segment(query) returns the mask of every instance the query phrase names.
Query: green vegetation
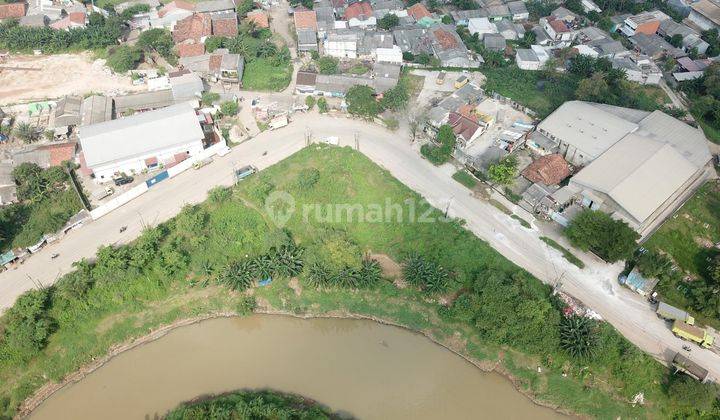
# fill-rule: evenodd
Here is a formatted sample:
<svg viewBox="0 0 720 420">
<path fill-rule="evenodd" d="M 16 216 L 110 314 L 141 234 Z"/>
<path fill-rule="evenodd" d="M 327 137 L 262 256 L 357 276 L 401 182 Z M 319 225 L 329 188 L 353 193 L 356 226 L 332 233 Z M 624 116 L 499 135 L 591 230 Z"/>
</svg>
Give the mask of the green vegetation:
<svg viewBox="0 0 720 420">
<path fill-rule="evenodd" d="M 92 19 L 89 25 L 85 28 L 74 28 L 67 31 L 63 30 L 55 30 L 48 27 L 29 27 L 19 26 L 17 20 L 7 20 L 0 23 L 0 49 L 7 49 L 13 52 L 29 53 L 37 49 L 47 54 L 100 49 L 117 44 L 117 40 L 121 37 L 123 24 L 122 19 L 118 17 L 112 17 L 107 19 Z"/>
<path fill-rule="evenodd" d="M 596 211 L 584 208 L 570 223 L 564 232 L 573 245 L 584 251 L 591 251 L 607 262 L 614 262 L 630 258 L 636 246 L 636 242 L 640 235 L 630 228 L 626 222 L 614 219 L 609 215 L 601 211 Z"/>
<path fill-rule="evenodd" d="M 713 264 L 720 252 L 713 245 L 720 242 L 720 182 L 710 181 L 700 188 L 692 198 L 671 218 L 666 221 L 650 238 L 643 246 L 651 251 L 649 256 L 643 256 L 638 261 L 641 270 L 660 279 L 657 289 L 663 300 L 675 306 L 689 309 L 697 313 L 703 321 L 720 328 L 720 304 L 716 290 L 720 282 L 714 273 Z M 675 264 L 680 270 L 673 270 Z"/>
<path fill-rule="evenodd" d="M 299 396 L 264 390 L 262 391 L 238 391 L 217 396 L 205 397 L 201 401 L 185 403 L 167 413 L 164 418 L 168 420 L 207 420 L 244 419 L 269 420 L 283 419 L 292 420 L 310 419 L 317 420 L 340 418 L 328 409 L 311 400 Z"/>
<path fill-rule="evenodd" d="M 445 163 L 451 159 L 456 143 L 456 137 L 452 129 L 449 125 L 442 125 L 439 129 L 436 138 L 436 144 L 424 144 L 421 148 L 421 154 L 435 165 L 440 165 Z"/>
<path fill-rule="evenodd" d="M 389 30 L 398 25 L 399 25 L 400 21 L 398 16 L 392 13 L 388 13 L 377 21 L 377 26 L 385 30 Z"/>
<path fill-rule="evenodd" d="M 382 111 L 382 107 L 376 98 L 374 90 L 368 86 L 360 85 L 355 85 L 350 88 L 346 94 L 345 98 L 348 106 L 347 109 L 350 114 L 359 117 L 369 120 L 374 119 Z"/>
<path fill-rule="evenodd" d="M 223 102 L 220 106 L 220 111 L 222 115 L 227 116 L 234 116 L 238 114 L 239 108 L 237 101 L 233 100 L 231 101 L 227 101 Z"/>
<path fill-rule="evenodd" d="M 354 65 L 345 72 L 356 75 L 361 75 L 365 74 L 369 71 L 368 67 L 362 64 L 358 64 Z"/>
<path fill-rule="evenodd" d="M 136 45 L 142 49 L 147 53 L 154 52 L 161 56 L 171 64 L 175 64 L 177 61 L 177 57 L 173 49 L 174 45 L 172 34 L 167 30 L 159 28 L 155 28 L 141 32 Z"/>
<path fill-rule="evenodd" d="M 215 37 L 210 37 L 207 41 L 213 51 L 218 48 L 226 48 L 232 53 L 242 55 L 246 61 L 242 79 L 243 88 L 248 90 L 271 91 L 282 91 L 289 85 L 292 75 L 292 66 L 290 62 L 290 53 L 287 47 L 279 47 L 270 40 L 272 33 L 266 29 L 258 29 L 246 24 L 239 26 L 239 33 L 235 38 Z"/>
<path fill-rule="evenodd" d="M 43 169 L 32 163 L 24 163 L 13 169 L 13 176 L 17 184 L 17 195 L 20 202 L 0 207 L 0 251 L 20 247 L 25 247 L 35 244 L 44 234 L 53 233 L 65 225 L 68 219 L 81 209 L 82 205 L 76 193 L 70 185 L 70 180 L 67 173 L 61 167 L 54 167 L 47 169 Z"/>
<path fill-rule="evenodd" d="M 327 113 L 328 109 L 328 106 L 327 101 L 324 97 L 320 97 L 317 101 L 318 109 L 320 113 Z"/>
<path fill-rule="evenodd" d="M 453 174 L 452 178 L 468 188 L 473 189 L 477 184 L 477 180 L 470 174 L 465 170 L 459 170 Z"/>
<path fill-rule="evenodd" d="M 585 265 L 582 260 L 581 260 L 573 254 L 567 249 L 549 237 L 541 236 L 540 239 L 548 245 L 560 251 L 565 259 L 569 262 L 578 267 L 582 269 Z"/>
<path fill-rule="evenodd" d="M 106 64 L 110 68 L 117 73 L 124 73 L 137 67 L 138 63 L 142 60 L 143 56 L 142 50 L 136 47 L 126 45 L 122 45 L 111 49 L 110 49 Z"/>
<path fill-rule="evenodd" d="M 513 182 L 517 175 L 518 161 L 516 156 L 511 154 L 503 158 L 496 163 L 489 166 L 488 171 L 488 177 L 491 182 L 502 185 L 508 185 Z"/>
<path fill-rule="evenodd" d="M 308 110 L 312 110 L 314 107 L 316 103 L 316 99 L 312 96 L 310 95 L 306 97 L 305 102 L 305 103 L 308 108 Z"/>
<path fill-rule="evenodd" d="M 320 74 L 336 74 L 340 71 L 338 69 L 339 61 L 337 58 L 329 56 L 324 56 L 317 59 L 316 62 L 317 67 Z"/>
<path fill-rule="evenodd" d="M 595 59 L 581 54 L 569 59 L 568 72 L 562 73 L 555 72 L 552 68 L 541 71 L 527 71 L 519 69 L 514 65 L 501 68 L 484 67 L 482 72 L 487 78 L 484 89 L 489 92 L 495 92 L 512 99 L 538 113 L 539 117 L 544 118 L 565 102 L 577 99 L 651 111 L 663 108 L 667 100 L 665 94 L 652 87 L 646 87 L 627 80 L 622 72 L 612 68 L 611 63 L 605 59 Z M 564 60 L 566 56 L 559 59 Z"/>
<path fill-rule="evenodd" d="M 149 329 L 180 319 L 227 311 L 247 313 L 257 300 L 266 307 L 302 314 L 348 313 L 379 317 L 427 334 L 473 359 L 498 365 L 516 377 L 518 387 L 544 402 L 598 418 L 680 418 L 700 415 L 694 407 L 682 406 L 666 388 L 668 370 L 632 345 L 606 323 L 596 324 L 591 352 L 580 361 L 560 346 L 564 305 L 552 295 L 552 289 L 520 269 L 462 227 L 462 221 L 447 220 L 420 197 L 363 156 L 347 147 L 311 146 L 233 187 L 212 190 L 206 203 L 184 208 L 176 217 L 143 233 L 133 244 L 100 248 L 95 262 L 79 261 L 74 271 L 43 292 L 30 292 L 0 319 L 0 414 L 12 417 L 19 403 L 48 380 L 57 381 L 107 351 L 112 345 L 147 333 Z M 436 223 L 412 223 L 406 220 L 370 223 L 357 217 L 328 217 L 322 205 L 311 212 L 299 211 L 309 204 L 353 203 L 367 209 L 387 201 L 400 204 L 413 199 L 416 213 L 443 220 Z M 388 279 L 379 279 L 373 254 L 383 254 L 403 264 L 405 287 L 400 288 Z M 263 209 L 267 205 L 275 215 L 287 213 L 287 202 L 268 199 L 281 190 L 294 197 L 296 211 L 290 214 L 281 230 Z M 689 383 L 686 392 L 702 393 L 704 399 L 697 407 L 710 417 L 719 415 L 711 404 L 716 387 Z M 253 296 L 241 292 L 248 284 L 244 272 L 252 272 L 251 281 L 273 275 L 273 283 L 253 290 Z M 640 391 L 645 395 L 645 406 L 634 406 L 627 402 Z M 292 289 L 289 277 L 296 274 L 303 290 L 299 293 Z"/>
<path fill-rule="evenodd" d="M 573 315 L 569 317 L 563 318 L 560 324 L 560 347 L 568 353 L 572 358 L 583 360 L 592 358 L 597 346 L 597 327 L 596 322 L 588 318 Z"/>
<path fill-rule="evenodd" d="M 39 139 L 39 134 L 38 129 L 34 126 L 26 122 L 20 122 L 14 125 L 13 134 L 20 139 L 25 143 L 33 143 Z"/>
<path fill-rule="evenodd" d="M 720 63 L 714 63 L 707 68 L 701 78 L 681 83 L 679 88 L 689 95 L 691 102 L 690 111 L 700 123 L 708 139 L 716 143 L 720 144 Z"/>
</svg>

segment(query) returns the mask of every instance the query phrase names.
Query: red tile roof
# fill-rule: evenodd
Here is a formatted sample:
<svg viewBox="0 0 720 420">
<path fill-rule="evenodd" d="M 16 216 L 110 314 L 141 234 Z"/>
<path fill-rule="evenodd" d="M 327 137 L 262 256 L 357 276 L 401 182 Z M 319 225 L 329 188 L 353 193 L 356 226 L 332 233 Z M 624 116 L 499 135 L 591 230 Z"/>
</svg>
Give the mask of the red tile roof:
<svg viewBox="0 0 720 420">
<path fill-rule="evenodd" d="M 254 22 L 257 28 L 269 28 L 269 20 L 267 15 L 262 11 L 255 11 L 257 12 L 247 13 L 247 20 L 250 22 Z"/>
<path fill-rule="evenodd" d="M 480 127 L 476 122 L 456 112 L 450 112 L 448 119 L 448 124 L 453 127 L 453 132 L 458 136 L 468 141 L 472 138 Z"/>
<path fill-rule="evenodd" d="M 373 16 L 373 10 L 371 6 L 368 2 L 357 2 L 352 4 L 346 8 L 344 15 L 345 20 L 349 20 L 355 18 L 361 20 L 365 20 Z"/>
<path fill-rule="evenodd" d="M 570 30 L 564 22 L 560 20 L 556 19 L 557 20 L 553 20 L 549 21 L 549 24 L 556 33 L 561 33 L 570 32 Z"/>
<path fill-rule="evenodd" d="M 204 44 L 198 42 L 196 43 L 184 43 L 176 45 L 177 52 L 179 57 L 185 57 L 198 56 L 204 54 L 205 51 Z"/>
<path fill-rule="evenodd" d="M 538 158 L 522 171 L 522 175 L 529 180 L 536 183 L 542 183 L 546 185 L 555 185 L 559 183 L 570 175 L 570 168 L 568 164 L 560 154 L 552 154 Z"/>
<path fill-rule="evenodd" d="M 432 15 L 425 6 L 421 3 L 416 3 L 407 9 L 408 14 L 412 17 L 417 21 L 418 21 L 424 17 L 431 17 Z"/>
<path fill-rule="evenodd" d="M 453 49 L 458 47 L 458 43 L 455 37 L 450 33 L 443 29 L 436 29 L 433 33 L 437 39 L 443 49 L 447 50 L 448 49 Z"/>
<path fill-rule="evenodd" d="M 78 25 L 85 25 L 86 19 L 86 13 L 84 12 L 71 12 L 73 13 L 69 13 L 68 17 L 70 21 L 71 22 Z"/>
<path fill-rule="evenodd" d="M 232 14 L 231 17 L 220 19 L 212 19 L 212 34 L 218 36 L 231 37 L 235 37 L 238 33 L 238 28 L 237 19 L 236 15 Z"/>
<path fill-rule="evenodd" d="M 50 154 L 50 166 L 58 166 L 62 164 L 62 162 L 71 160 L 74 158 L 76 146 L 76 142 L 68 142 L 66 143 L 56 144 L 45 146 L 44 145 L 43 149 L 48 150 Z"/>
<path fill-rule="evenodd" d="M 210 56 L 209 61 L 209 70 L 215 72 L 220 71 L 223 56 L 220 54 L 214 54 Z"/>
<path fill-rule="evenodd" d="M 296 29 L 308 29 L 317 30 L 317 19 L 316 12 L 311 10 L 302 9 L 294 11 L 294 21 Z"/>
<path fill-rule="evenodd" d="M 158 12 L 158 17 L 163 17 L 167 14 L 172 11 L 178 10 L 182 10 L 193 11 L 195 8 L 195 4 L 181 0 L 175 0 L 163 6 Z"/>
<path fill-rule="evenodd" d="M 26 10 L 26 3 L 9 3 L 0 5 L 0 19 L 15 18 L 19 18 L 25 16 Z"/>
<path fill-rule="evenodd" d="M 173 39 L 175 43 L 179 43 L 189 39 L 199 40 L 203 37 L 211 35 L 212 31 L 211 19 L 209 15 L 205 14 L 194 14 L 178 21 L 173 32 Z"/>
</svg>

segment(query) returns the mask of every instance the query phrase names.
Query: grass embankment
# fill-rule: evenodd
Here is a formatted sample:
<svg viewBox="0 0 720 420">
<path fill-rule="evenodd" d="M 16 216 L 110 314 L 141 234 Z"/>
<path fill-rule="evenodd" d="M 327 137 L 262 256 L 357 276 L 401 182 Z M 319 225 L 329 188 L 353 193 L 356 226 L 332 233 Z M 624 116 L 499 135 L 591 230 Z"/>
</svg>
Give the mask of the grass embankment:
<svg viewBox="0 0 720 420">
<path fill-rule="evenodd" d="M 582 269 L 586 266 L 582 261 L 568 250 L 558 243 L 551 238 L 543 236 L 539 238 L 548 245 L 560 251 L 565 259 L 569 262 L 578 267 Z"/>
<path fill-rule="evenodd" d="M 678 404 L 687 397 L 664 390 L 668 370 L 638 350 L 607 324 L 596 325 L 596 350 L 590 359 L 574 360 L 558 347 L 562 304 L 551 296 L 551 289 L 521 270 L 462 227 L 460 221 L 425 223 L 395 220 L 397 211 L 393 211 L 390 221 L 373 223 L 344 218 L 326 218 L 328 203 L 354 203 L 369 209 L 374 205 L 401 204 L 408 199 L 415 201 L 415 214 L 441 218 L 441 213 L 368 159 L 353 150 L 317 146 L 306 149 L 232 188 L 214 190 L 205 204 L 186 208 L 172 220 L 148 231 L 130 246 L 100 249 L 95 264 L 80 264 L 77 271 L 61 279 L 37 305 L 17 305 L 0 319 L 5 330 L 0 347 L 0 406 L 4 415 L 13 415 L 17 405 L 47 381 L 57 381 L 94 359 L 107 353 L 113 344 L 146 334 L 152 328 L 184 318 L 225 311 L 245 312 L 256 303 L 264 308 L 301 314 L 351 313 L 384 319 L 424 333 L 463 354 L 514 375 L 520 388 L 541 402 L 599 418 L 662 418 L 694 411 L 695 406 L 679 411 Z M 365 253 L 383 253 L 399 262 L 413 252 L 446 268 L 450 280 L 443 292 L 434 294 L 412 287 L 399 288 L 385 279 L 368 288 L 350 289 L 339 286 L 314 287 L 305 271 L 300 276 L 301 293 L 287 278 L 278 277 L 268 286 L 254 289 L 253 298 L 216 285 L 216 277 L 232 263 L 244 260 L 245 256 L 260 256 L 290 237 L 305 250 L 306 267 L 327 258 L 352 264 Z M 296 209 L 283 230 L 275 228 L 267 213 L 259 210 L 272 191 L 290 192 Z M 31 327 L 35 347 L 17 339 L 11 331 L 24 331 Z M 632 406 L 628 401 L 638 392 L 644 392 L 645 406 Z M 288 202 L 272 201 L 275 212 L 290 208 Z M 305 204 L 322 204 L 318 218 L 313 207 L 305 211 Z M 688 381 L 691 392 L 701 386 Z M 695 395 L 692 404 L 702 404 Z M 707 408 L 707 397 L 700 407 Z"/>
<path fill-rule="evenodd" d="M 221 419 L 229 418 L 245 419 L 249 418 L 256 419 L 310 419 L 317 420 L 342 418 L 325 407 L 312 400 L 299 396 L 272 391 L 264 390 L 260 391 L 237 391 L 215 396 L 205 397 L 198 401 L 184 403 L 172 410 L 164 418 L 168 420 Z"/>
<path fill-rule="evenodd" d="M 452 178 L 469 189 L 473 189 L 477 184 L 477 180 L 470 174 L 465 170 L 461 170 L 456 172 L 452 176 Z"/>
<path fill-rule="evenodd" d="M 689 278 L 701 281 L 712 282 L 709 271 L 710 261 L 720 253 L 715 244 L 720 243 L 720 183 L 716 180 L 707 183 L 699 189 L 693 197 L 671 218 L 666 221 L 643 245 L 647 249 L 667 254 L 671 259 Z M 658 288 L 663 300 L 672 305 L 688 309 L 693 305 L 688 297 L 688 285 L 681 277 L 672 276 L 660 282 Z M 711 324 L 716 328 L 720 328 L 720 320 L 716 318 L 709 318 L 700 316 L 701 321 Z"/>
<path fill-rule="evenodd" d="M 269 59 L 257 58 L 252 61 L 246 63 L 242 79 L 243 89 L 247 90 L 262 91 L 283 91 L 290 83 L 293 71 L 292 66 L 290 62 L 277 66 Z"/>
</svg>

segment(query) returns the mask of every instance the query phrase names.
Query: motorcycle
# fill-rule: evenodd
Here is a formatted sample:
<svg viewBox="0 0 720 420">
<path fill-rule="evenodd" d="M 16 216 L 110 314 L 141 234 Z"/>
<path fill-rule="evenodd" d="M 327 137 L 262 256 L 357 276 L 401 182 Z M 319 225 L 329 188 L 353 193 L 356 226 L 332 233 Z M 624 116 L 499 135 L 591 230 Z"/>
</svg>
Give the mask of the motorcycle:
<svg viewBox="0 0 720 420">
<path fill-rule="evenodd" d="M 127 226 L 122 226 L 124 227 L 121 227 L 119 231 L 120 231 L 120 233 L 124 232 L 127 228 Z"/>
<path fill-rule="evenodd" d="M 58 253 L 54 253 L 51 255 L 51 259 L 54 259 L 58 257 L 59 255 Z"/>
</svg>

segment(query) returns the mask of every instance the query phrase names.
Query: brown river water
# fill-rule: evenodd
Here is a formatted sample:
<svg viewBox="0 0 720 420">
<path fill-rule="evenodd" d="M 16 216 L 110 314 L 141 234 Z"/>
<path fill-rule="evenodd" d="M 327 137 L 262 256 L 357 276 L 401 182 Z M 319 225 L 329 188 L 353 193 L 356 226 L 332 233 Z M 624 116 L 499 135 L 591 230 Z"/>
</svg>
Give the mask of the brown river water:
<svg viewBox="0 0 720 420">
<path fill-rule="evenodd" d="M 246 388 L 268 388 L 302 395 L 314 399 L 336 411 L 346 412 L 363 419 L 556 419 L 563 418 L 559 413 L 536 405 L 514 389 L 508 380 L 497 374 L 484 373 L 458 356 L 420 335 L 398 328 L 363 320 L 325 319 L 304 320 L 283 316 L 255 315 L 250 317 L 215 319 L 176 329 L 164 337 L 121 354 L 85 378 L 56 392 L 32 413 L 32 419 L 144 419 L 161 416 L 181 402 L 206 394 Z"/>
</svg>

